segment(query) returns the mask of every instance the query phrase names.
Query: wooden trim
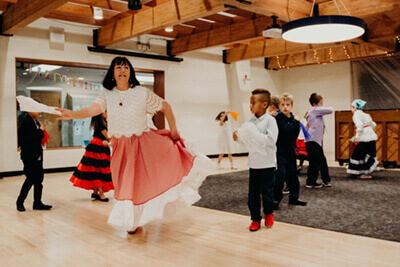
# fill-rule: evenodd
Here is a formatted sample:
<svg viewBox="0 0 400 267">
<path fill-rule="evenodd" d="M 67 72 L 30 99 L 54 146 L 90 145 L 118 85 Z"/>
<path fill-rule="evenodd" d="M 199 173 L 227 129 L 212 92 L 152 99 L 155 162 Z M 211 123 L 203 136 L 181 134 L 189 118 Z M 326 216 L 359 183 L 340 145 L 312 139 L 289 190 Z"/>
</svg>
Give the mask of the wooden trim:
<svg viewBox="0 0 400 267">
<path fill-rule="evenodd" d="M 109 66 L 104 65 L 83 63 L 62 61 L 46 60 L 25 58 L 21 58 L 15 57 L 15 67 L 17 62 L 29 63 L 40 64 L 59 65 L 71 67 L 90 68 L 95 69 L 108 70 Z M 163 70 L 154 70 L 148 69 L 134 68 L 135 73 L 141 72 L 142 73 L 154 73 L 154 92 L 161 97 L 165 99 L 165 74 Z M 165 115 L 162 113 L 157 113 L 155 116 L 155 125 L 160 129 L 165 129 Z M 58 150 L 79 149 L 83 149 L 86 147 L 60 147 L 56 148 L 43 149 L 45 151 Z M 15 75 L 15 83 L 17 86 L 17 75 Z M 17 134 L 19 129 L 16 129 Z M 17 112 L 16 115 L 17 118 Z"/>
<path fill-rule="evenodd" d="M 162 98 L 165 99 L 165 75 L 164 71 L 155 71 L 154 74 L 154 93 L 155 93 Z M 165 127 L 165 116 L 163 113 L 157 112 L 154 117 L 155 125 L 158 129 L 164 129 Z"/>
</svg>

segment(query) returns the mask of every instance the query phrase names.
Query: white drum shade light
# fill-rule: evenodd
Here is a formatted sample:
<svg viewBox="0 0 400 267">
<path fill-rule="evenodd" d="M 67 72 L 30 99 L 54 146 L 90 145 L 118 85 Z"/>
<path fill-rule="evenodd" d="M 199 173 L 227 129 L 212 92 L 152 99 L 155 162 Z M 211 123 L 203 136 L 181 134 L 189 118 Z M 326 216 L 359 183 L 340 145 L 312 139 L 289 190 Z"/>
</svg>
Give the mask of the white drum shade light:
<svg viewBox="0 0 400 267">
<path fill-rule="evenodd" d="M 344 41 L 353 39 L 359 37 L 365 33 L 366 24 L 362 19 L 356 17 L 343 15 L 340 14 L 340 10 L 338 7 L 339 15 L 313 16 L 296 20 L 289 22 L 282 27 L 282 38 L 287 41 L 299 43 L 327 43 Z M 350 14 L 343 3 L 342 3 L 347 12 Z M 312 15 L 314 8 L 314 3 L 311 13 Z"/>
<path fill-rule="evenodd" d="M 325 43 L 338 42 L 357 38 L 365 33 L 365 24 L 363 20 L 357 17 L 338 15 L 333 15 L 329 16 L 319 16 L 300 19 L 289 22 L 282 27 L 282 38 L 287 41 L 301 43 Z"/>
</svg>

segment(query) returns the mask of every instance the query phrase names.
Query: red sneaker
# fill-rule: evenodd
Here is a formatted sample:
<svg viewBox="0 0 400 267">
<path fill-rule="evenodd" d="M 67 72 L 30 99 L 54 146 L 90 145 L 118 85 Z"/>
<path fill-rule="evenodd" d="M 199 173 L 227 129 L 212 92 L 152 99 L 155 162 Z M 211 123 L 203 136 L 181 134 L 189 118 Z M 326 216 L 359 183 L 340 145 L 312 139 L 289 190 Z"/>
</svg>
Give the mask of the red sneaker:
<svg viewBox="0 0 400 267">
<path fill-rule="evenodd" d="M 256 231 L 260 229 L 260 222 L 257 222 L 253 221 L 249 227 L 249 231 Z"/>
<path fill-rule="evenodd" d="M 269 228 L 273 226 L 274 222 L 274 215 L 273 213 L 271 214 L 265 215 L 265 226 Z"/>
</svg>

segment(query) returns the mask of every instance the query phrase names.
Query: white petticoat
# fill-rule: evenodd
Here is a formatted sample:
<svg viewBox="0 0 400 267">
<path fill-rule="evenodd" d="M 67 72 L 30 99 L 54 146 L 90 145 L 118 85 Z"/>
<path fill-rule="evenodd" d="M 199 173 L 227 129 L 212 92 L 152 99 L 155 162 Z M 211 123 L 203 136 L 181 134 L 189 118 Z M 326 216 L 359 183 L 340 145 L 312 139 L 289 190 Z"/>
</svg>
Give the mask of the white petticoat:
<svg viewBox="0 0 400 267">
<path fill-rule="evenodd" d="M 187 176 L 183 177 L 182 182 L 165 192 L 141 205 L 133 205 L 133 202 L 129 200 L 116 201 L 111 212 L 107 223 L 120 230 L 132 231 L 136 229 L 137 227 L 142 226 L 153 220 L 168 217 L 174 215 L 176 210 L 184 206 L 190 206 L 202 198 L 198 193 L 199 188 L 206 177 L 214 169 L 213 165 L 208 157 L 191 149 L 189 144 L 185 142 L 186 150 L 193 155 L 196 156 L 193 162 L 192 168 Z"/>
</svg>

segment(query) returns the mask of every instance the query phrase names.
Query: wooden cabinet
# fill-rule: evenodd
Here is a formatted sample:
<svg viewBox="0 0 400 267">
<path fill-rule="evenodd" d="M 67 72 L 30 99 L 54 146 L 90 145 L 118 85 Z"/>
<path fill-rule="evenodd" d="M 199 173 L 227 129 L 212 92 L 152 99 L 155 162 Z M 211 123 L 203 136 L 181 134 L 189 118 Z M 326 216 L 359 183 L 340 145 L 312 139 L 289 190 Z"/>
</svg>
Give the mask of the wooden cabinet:
<svg viewBox="0 0 400 267">
<path fill-rule="evenodd" d="M 380 163 L 383 161 L 396 161 L 396 165 L 400 165 L 399 149 L 400 149 L 399 137 L 400 131 L 400 110 L 377 110 L 365 111 L 369 113 L 374 121 L 377 125 L 375 129 L 374 129 L 378 137 L 376 144 L 377 152 L 377 156 Z M 335 152 L 336 160 L 343 161 L 350 159 L 352 148 L 352 144 L 349 139 L 355 135 L 355 127 L 352 120 L 352 115 L 351 111 L 335 111 Z"/>
</svg>

